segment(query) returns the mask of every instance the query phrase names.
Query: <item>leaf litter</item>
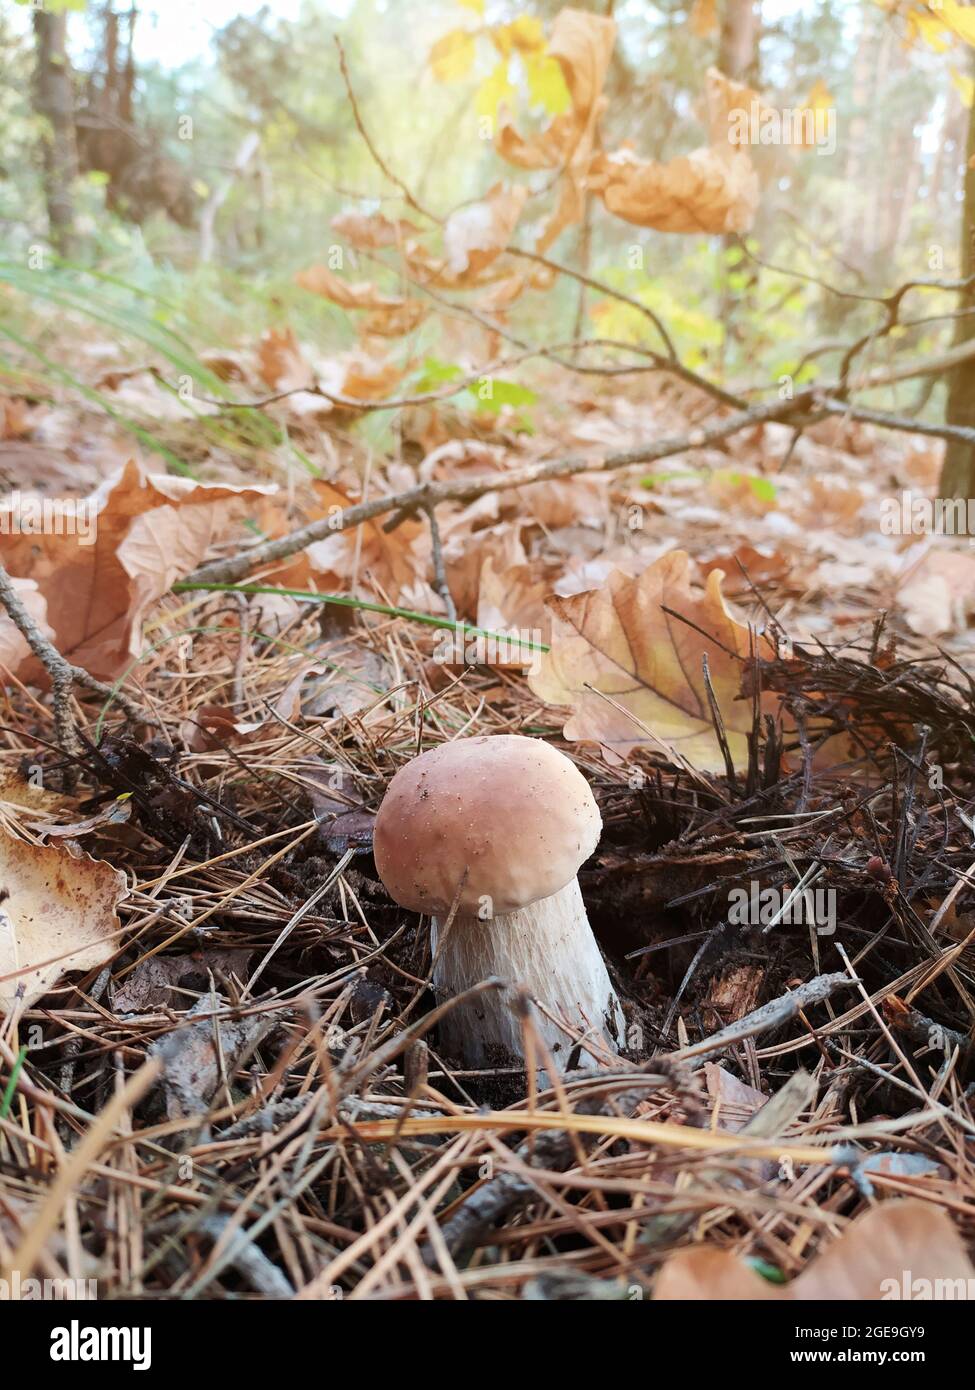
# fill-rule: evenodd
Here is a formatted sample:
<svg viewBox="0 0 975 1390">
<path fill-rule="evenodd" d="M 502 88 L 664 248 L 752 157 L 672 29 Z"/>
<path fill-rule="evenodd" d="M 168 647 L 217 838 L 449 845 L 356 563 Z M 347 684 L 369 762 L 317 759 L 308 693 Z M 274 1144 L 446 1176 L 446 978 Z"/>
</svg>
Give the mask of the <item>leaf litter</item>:
<svg viewBox="0 0 975 1390">
<path fill-rule="evenodd" d="M 708 426 L 716 404 L 687 380 L 534 372 L 530 422 L 517 392 L 485 409 L 466 322 L 455 370 L 415 356 L 413 340 L 441 290 L 474 292 L 494 352 L 507 308 L 552 284 L 547 267 L 505 254 L 529 216 L 523 185 L 503 179 L 431 234 L 411 220 L 349 210 L 333 226 L 362 254 L 394 248 L 414 289 L 398 294 L 311 260 L 295 288 L 337 306 L 355 325 L 356 345 L 326 356 L 284 322 L 200 356 L 214 397 L 180 401 L 159 363 L 118 360 L 113 345 L 62 341 L 96 367 L 93 383 L 196 475 L 178 479 L 131 457 L 131 430 L 62 392 L 47 407 L 14 397 L 0 401 L 0 450 L 25 492 L 44 492 L 67 433 L 99 519 L 97 543 L 0 533 L 0 555 L 37 624 L 75 664 L 136 689 L 159 723 L 133 727 L 113 701 L 77 691 L 84 735 L 73 787 L 52 734 L 50 697 L 18 631 L 0 618 L 5 700 L 0 846 L 0 1079 L 23 1078 L 0 1125 L 0 1278 L 4 1276 L 57 1166 L 51 1112 L 70 1151 L 122 1106 L 42 1251 L 46 1269 L 64 1273 L 77 1230 L 105 1293 L 120 1297 L 553 1298 L 876 1298 L 885 1278 L 972 1279 L 975 977 L 972 630 L 975 570 L 962 544 L 883 534 L 879 508 L 892 489 L 933 485 L 941 451 L 921 434 L 891 437 L 841 415 L 796 430 L 775 420 L 655 462 L 507 488 L 509 477 L 579 451 L 593 459 Z M 472 1072 L 439 1051 L 427 929 L 388 901 L 370 856 L 372 818 L 391 775 L 419 749 L 450 738 L 516 731 L 562 743 L 595 788 L 604 838 L 579 877 L 590 918 L 627 1008 L 627 1042 L 617 1066 L 568 1073 L 559 1089 L 530 1094 L 524 1073 L 507 1066 Z M 758 191 L 748 152 L 713 139 L 730 106 L 754 95 L 706 74 L 711 143 L 669 164 L 594 139 L 614 34 L 612 20 L 568 9 L 559 16 L 544 55 L 529 31 L 508 35 L 523 53 L 556 60 L 566 98 L 539 131 L 501 122 L 495 147 L 508 169 L 558 172 L 558 199 L 534 233 L 537 252 L 582 219 L 588 192 L 633 225 L 721 233 L 750 226 Z M 255 593 L 173 588 L 197 569 L 314 523 L 326 528 L 313 546 L 253 567 Z M 328 519 L 380 495 L 497 476 L 497 487 L 437 505 L 438 543 L 420 510 L 328 532 Z M 833 932 L 786 920 L 732 921 L 732 889 L 795 895 L 807 881 L 834 895 Z M 462 625 L 528 632 L 527 660 L 486 651 L 444 662 L 439 646 L 454 609 Z M 395 436 L 378 449 L 355 429 L 399 392 Z M 266 432 L 220 434 L 243 402 L 260 401 Z M 466 67 L 469 41 L 440 46 L 434 61 L 444 81 Z"/>
</svg>

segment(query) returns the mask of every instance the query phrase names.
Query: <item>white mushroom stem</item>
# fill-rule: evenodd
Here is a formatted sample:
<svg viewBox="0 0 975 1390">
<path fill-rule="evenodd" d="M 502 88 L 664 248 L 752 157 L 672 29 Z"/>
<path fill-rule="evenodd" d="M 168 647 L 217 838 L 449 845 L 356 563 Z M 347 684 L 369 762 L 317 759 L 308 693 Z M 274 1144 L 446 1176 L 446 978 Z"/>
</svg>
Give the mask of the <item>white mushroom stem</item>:
<svg viewBox="0 0 975 1390">
<path fill-rule="evenodd" d="M 469 913 L 457 913 L 437 958 L 440 935 L 436 918 L 431 927 L 435 963 L 432 983 L 441 1003 L 489 977 L 499 977 L 526 990 L 533 999 L 575 1030 L 588 1031 L 598 1047 L 599 1035 L 613 1054 L 623 1045 L 625 1024 L 622 1010 L 591 929 L 576 877 L 558 892 L 518 910 L 483 920 Z M 497 1066 L 524 1057 L 522 1029 L 510 990 L 486 991 L 452 1009 L 439 1025 L 442 1050 L 472 1066 Z M 533 1020 L 560 1069 L 565 1069 L 573 1044 L 571 1036 L 539 1011 Z M 583 1048 L 576 1065 L 583 1067 L 596 1065 L 590 1053 Z"/>
</svg>

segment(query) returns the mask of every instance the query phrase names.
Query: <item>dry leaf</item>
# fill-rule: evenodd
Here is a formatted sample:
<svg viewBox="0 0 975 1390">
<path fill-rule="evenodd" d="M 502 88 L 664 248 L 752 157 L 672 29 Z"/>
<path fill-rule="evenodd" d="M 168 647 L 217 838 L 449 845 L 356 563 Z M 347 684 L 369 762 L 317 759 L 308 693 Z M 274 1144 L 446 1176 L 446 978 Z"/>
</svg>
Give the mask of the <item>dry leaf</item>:
<svg viewBox="0 0 975 1390">
<path fill-rule="evenodd" d="M 817 1255 L 795 1279 L 783 1287 L 771 1284 L 730 1251 L 706 1245 L 676 1252 L 662 1267 L 653 1294 L 654 1301 L 873 1301 L 888 1297 L 910 1297 L 904 1290 L 905 1275 L 914 1288 L 927 1280 L 930 1298 L 935 1287 L 955 1289 L 954 1280 L 975 1281 L 975 1269 L 955 1228 L 943 1210 L 919 1199 L 892 1199 L 858 1217 L 834 1243 Z"/>
<path fill-rule="evenodd" d="M 75 809 L 76 799 L 63 793 L 51 791 L 40 782 L 26 777 L 17 767 L 4 767 L 0 772 L 0 801 L 7 805 L 31 811 L 46 811 L 54 813 L 60 810 Z"/>
<path fill-rule="evenodd" d="M 85 856 L 75 857 L 59 847 L 31 845 L 0 831 L 0 877 L 6 894 L 0 907 L 0 1014 L 9 1013 L 21 997 L 26 1008 L 44 995 L 65 973 L 92 970 L 107 961 L 118 948 L 120 925 L 115 907 L 126 891 L 125 876 L 105 862 Z"/>
<path fill-rule="evenodd" d="M 959 551 L 931 549 L 898 590 L 898 603 L 910 628 L 920 634 L 933 637 L 945 634 L 964 631 L 975 614 L 975 556 Z"/>
<path fill-rule="evenodd" d="M 616 36 L 616 24 L 610 18 L 569 8 L 561 10 L 554 23 L 547 51 L 561 66 L 572 104 L 571 112 L 558 116 L 538 135 L 523 138 L 508 120 L 501 123 L 495 142 L 497 151 L 506 161 L 527 169 L 559 169 L 562 173 L 556 207 L 535 244 L 539 253 L 543 253 L 566 227 L 580 221 L 584 210 L 588 176 L 593 157 L 598 121 L 605 103 L 602 91 Z"/>
<path fill-rule="evenodd" d="M 711 1062 L 706 1062 L 703 1067 L 707 1092 L 714 1105 L 711 1126 L 729 1132 L 739 1132 L 768 1102 L 768 1097 L 760 1091 L 736 1078 L 723 1067 Z"/>
<path fill-rule="evenodd" d="M 453 283 L 475 279 L 507 247 L 528 195 L 528 188 L 524 185 L 505 185 L 500 183 L 493 186 L 483 200 L 454 212 L 447 220 L 443 237 L 448 273 Z"/>
<path fill-rule="evenodd" d="M 13 398 L 0 398 L 0 440 L 24 438 L 32 432 L 34 426 L 32 413 L 24 400 Z"/>
<path fill-rule="evenodd" d="M 222 1079 L 230 1078 L 251 1054 L 275 1022 L 272 1018 L 260 1015 L 246 1015 L 237 1019 L 228 1017 L 230 1007 L 221 996 L 212 992 L 204 995 L 184 1016 L 184 1026 L 154 1042 L 150 1049 L 150 1056 L 162 1059 L 164 1069 L 162 1081 L 168 1118 L 172 1119 L 205 1114 L 211 1099 Z M 224 1012 L 224 1018 L 214 1017 L 219 1010 Z"/>
<path fill-rule="evenodd" d="M 758 176 L 745 150 L 728 146 L 727 151 L 708 146 L 665 163 L 641 159 L 625 149 L 602 158 L 594 172 L 594 186 L 610 212 L 628 222 L 666 232 L 711 234 L 748 231 L 752 223 L 759 201 Z"/>
<path fill-rule="evenodd" d="M 346 238 L 351 245 L 359 249 L 375 249 L 402 244 L 406 241 L 419 235 L 421 230 L 413 224 L 401 219 L 393 222 L 379 213 L 367 214 L 352 212 L 343 212 L 332 218 L 331 224 L 334 230 Z"/>
<path fill-rule="evenodd" d="M 370 576 L 395 602 L 402 590 L 413 582 L 423 566 L 424 558 L 418 548 L 419 539 L 427 534 L 422 523 L 414 519 L 405 520 L 390 533 L 383 529 L 384 517 L 366 522 L 355 530 L 337 531 L 333 535 L 306 548 L 305 554 L 312 571 L 319 576 L 323 589 L 348 590 L 350 581 Z M 338 487 L 322 480 L 313 483 L 316 503 L 308 518 L 323 517 L 352 506 L 357 500 Z"/>
<path fill-rule="evenodd" d="M 179 725 L 179 735 L 185 747 L 192 752 L 208 752 L 230 745 L 234 745 L 263 727 L 265 720 L 245 721 L 238 719 L 233 710 L 225 705 L 217 703 L 204 703 L 193 710 Z"/>
<path fill-rule="evenodd" d="M 642 159 L 627 149 L 595 159 L 590 186 L 599 193 L 609 211 L 631 223 L 667 232 L 690 233 L 744 232 L 750 227 L 759 203 L 759 182 L 746 145 L 732 143 L 728 114 L 732 109 L 750 113 L 757 95 L 748 88 L 732 82 L 713 67 L 707 72 L 706 89 L 710 143 L 698 150 L 665 163 Z"/>
<path fill-rule="evenodd" d="M 489 553 L 481 566 L 476 620 L 477 626 L 492 632 L 528 631 L 538 635 L 536 641 L 548 642 L 550 619 L 545 603 L 549 588 L 548 583 L 538 577 L 528 564 L 498 570 L 494 560 Z M 485 663 L 493 666 L 504 665 L 525 667 L 536 655 L 526 648 L 513 647 L 510 653 L 498 660 Z"/>
<path fill-rule="evenodd" d="M 313 385 L 314 379 L 313 372 L 305 360 L 293 330 L 286 328 L 267 330 L 261 337 L 257 351 L 258 368 L 262 381 L 274 391 L 294 390 Z"/>
<path fill-rule="evenodd" d="M 5 610 L 0 615 L 0 667 L 15 675 L 21 666 L 30 656 L 30 647 L 18 628 Z M 12 577 L 12 584 L 30 616 L 44 636 L 50 639 L 54 637 L 54 632 L 47 621 L 47 601 L 34 580 Z"/>
<path fill-rule="evenodd" d="M 12 576 L 35 580 L 47 606 L 47 620 L 60 653 L 100 678 L 114 679 L 141 650 L 141 620 L 147 608 L 179 579 L 193 571 L 240 505 L 275 491 L 274 487 L 209 486 L 186 478 L 146 474 L 132 460 L 89 499 L 96 513 L 95 543 L 85 544 L 83 535 L 0 534 L 0 557 Z M 34 659 L 24 666 L 24 677 L 33 681 L 44 677 Z"/>
<path fill-rule="evenodd" d="M 730 613 L 721 592 L 722 573 L 716 569 L 708 575 L 704 591 L 691 589 L 689 555 L 676 550 L 661 557 L 634 579 L 615 570 L 601 589 L 548 601 L 553 618 L 551 649 L 542 659 L 541 671 L 528 679 L 532 690 L 548 704 L 573 707 L 563 731 L 567 740 L 592 740 L 624 757 L 634 746 L 663 742 L 703 771 L 723 771 L 724 762 L 711 717 L 701 662 L 707 656 L 712 684 L 736 767 L 747 762 L 747 735 L 752 725 L 751 702 L 738 699 L 744 658 L 750 651 L 750 631 Z M 757 654 L 772 654 L 765 638 L 755 638 Z"/>
<path fill-rule="evenodd" d="M 320 383 L 324 389 L 332 394 L 354 400 L 373 401 L 387 398 L 402 379 L 406 369 L 395 363 L 376 358 L 363 351 L 357 351 L 347 355 L 332 367 L 328 366 L 318 374 Z"/>
<path fill-rule="evenodd" d="M 115 990 L 112 999 L 113 1008 L 118 1013 L 142 1012 L 162 1007 L 179 1007 L 181 1001 L 178 989 L 209 990 L 209 972 L 218 972 L 244 979 L 253 951 L 246 949 L 223 949 L 176 956 L 156 956 L 140 961 Z"/>
</svg>

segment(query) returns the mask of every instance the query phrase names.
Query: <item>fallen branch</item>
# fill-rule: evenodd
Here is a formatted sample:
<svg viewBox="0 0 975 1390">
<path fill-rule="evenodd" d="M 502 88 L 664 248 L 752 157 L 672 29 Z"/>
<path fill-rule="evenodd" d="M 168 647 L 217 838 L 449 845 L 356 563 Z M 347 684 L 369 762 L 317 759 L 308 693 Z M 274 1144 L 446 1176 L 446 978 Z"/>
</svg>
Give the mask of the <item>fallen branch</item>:
<svg viewBox="0 0 975 1390">
<path fill-rule="evenodd" d="M 708 447 L 758 423 L 777 421 L 790 416 L 821 413 L 813 391 L 808 389 L 791 400 L 758 405 L 709 427 L 697 427 L 682 435 L 667 437 L 641 448 L 595 457 L 576 455 L 535 464 L 519 470 L 467 479 L 419 484 L 400 493 L 372 499 L 353 505 L 332 516 L 321 518 L 289 534 L 258 545 L 248 551 L 200 567 L 178 585 L 183 590 L 212 583 L 232 583 L 244 577 L 251 569 L 283 560 L 315 542 L 390 512 L 426 511 L 445 501 L 469 502 L 493 490 L 507 490 L 558 477 L 613 471 L 637 464 L 652 462 L 697 448 Z"/>
</svg>

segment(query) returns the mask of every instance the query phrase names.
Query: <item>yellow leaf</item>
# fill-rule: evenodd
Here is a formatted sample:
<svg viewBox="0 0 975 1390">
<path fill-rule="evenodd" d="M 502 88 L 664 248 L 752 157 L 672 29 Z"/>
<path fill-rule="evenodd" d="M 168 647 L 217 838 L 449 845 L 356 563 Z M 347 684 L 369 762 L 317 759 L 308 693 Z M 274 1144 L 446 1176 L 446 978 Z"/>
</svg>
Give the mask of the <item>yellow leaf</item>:
<svg viewBox="0 0 975 1390">
<path fill-rule="evenodd" d="M 907 43 L 911 44 L 919 39 L 935 52 L 945 52 L 949 46 L 949 41 L 945 36 L 948 31 L 943 24 L 925 9 L 912 7 L 906 15 L 908 30 Z"/>
<path fill-rule="evenodd" d="M 744 664 L 753 640 L 758 654 L 769 655 L 766 639 L 756 639 L 731 614 L 721 593 L 722 572 L 710 571 L 704 591 L 690 587 L 690 556 L 680 550 L 664 555 L 635 578 L 614 570 L 601 589 L 548 601 L 553 617 L 551 646 L 538 673 L 528 679 L 533 692 L 548 704 L 572 707 L 563 731 L 566 739 L 594 741 L 624 757 L 634 746 L 664 743 L 703 771 L 723 771 L 724 759 L 713 727 L 702 660 L 707 657 L 710 679 L 736 767 L 748 762 L 747 736 L 752 726 L 752 702 L 738 699 Z M 769 713 L 776 707 L 767 696 Z"/>
<path fill-rule="evenodd" d="M 534 17 L 522 16 L 510 23 L 496 26 L 489 31 L 493 43 L 503 57 L 509 57 L 515 49 L 524 55 L 542 51 L 545 46 L 544 32 L 540 21 Z"/>
<path fill-rule="evenodd" d="M 472 11 L 481 17 L 484 12 L 484 0 L 458 0 L 458 3 L 463 7 Z"/>
<path fill-rule="evenodd" d="M 936 9 L 936 14 L 951 31 L 970 45 L 975 46 L 975 8 L 958 3 L 958 0 L 939 0 Z"/>
<path fill-rule="evenodd" d="M 965 107 L 971 109 L 975 100 L 975 79 L 960 72 L 953 66 L 950 71 L 952 81 L 958 92 Z"/>
<path fill-rule="evenodd" d="M 822 79 L 817 79 L 806 100 L 806 107 L 813 110 L 825 110 L 834 107 L 835 103 L 834 97 Z"/>
<path fill-rule="evenodd" d="M 545 45 L 544 33 L 540 20 L 531 16 L 521 16 L 513 21 L 508 27 L 510 33 L 513 46 L 521 52 L 536 52 L 542 50 Z"/>
<path fill-rule="evenodd" d="M 515 96 L 514 89 L 509 79 L 507 62 L 503 60 L 495 66 L 491 74 L 482 83 L 477 93 L 475 104 L 478 115 L 496 118 L 500 106 L 504 103 L 512 104 Z"/>
<path fill-rule="evenodd" d="M 535 53 L 525 56 L 524 63 L 529 90 L 530 99 L 533 105 L 541 105 L 554 116 L 569 110 L 571 99 L 561 66 L 552 56 L 542 53 Z"/>
<path fill-rule="evenodd" d="M 457 29 L 445 35 L 434 44 L 429 57 L 430 64 L 436 78 L 441 81 L 457 80 L 467 75 L 472 65 L 475 54 L 475 36 L 467 30 Z"/>
<path fill-rule="evenodd" d="M 688 22 L 693 33 L 698 37 L 705 38 L 711 35 L 718 27 L 718 21 L 716 9 L 716 0 L 694 0 Z"/>
</svg>

